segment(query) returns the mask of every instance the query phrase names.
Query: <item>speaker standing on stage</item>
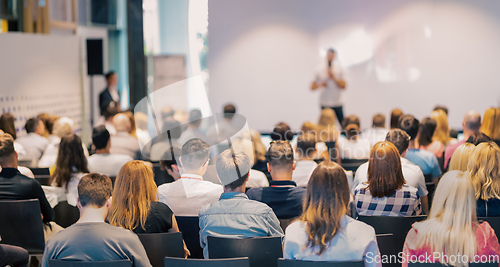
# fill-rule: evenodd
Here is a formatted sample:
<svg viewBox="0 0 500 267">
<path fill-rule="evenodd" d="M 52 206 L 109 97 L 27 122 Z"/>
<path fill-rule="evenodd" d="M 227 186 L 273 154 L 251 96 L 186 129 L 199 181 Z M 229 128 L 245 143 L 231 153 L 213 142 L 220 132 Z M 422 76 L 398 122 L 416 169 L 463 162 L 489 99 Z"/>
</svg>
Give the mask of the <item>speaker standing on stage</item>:
<svg viewBox="0 0 500 267">
<path fill-rule="evenodd" d="M 100 112 L 103 116 L 106 111 L 111 112 L 111 111 L 120 112 L 120 96 L 117 89 L 118 78 L 115 72 L 111 71 L 106 74 L 106 79 L 107 87 L 100 93 L 99 98 L 99 102 Z"/>
<path fill-rule="evenodd" d="M 340 125 L 344 118 L 343 114 L 342 99 L 342 92 L 346 87 L 346 83 L 344 79 L 344 73 L 338 61 L 335 61 L 336 53 L 334 49 L 331 48 L 327 50 L 326 61 L 317 68 L 315 78 L 310 89 L 315 90 L 319 88 L 323 88 L 320 98 L 321 109 L 329 108 L 333 109 L 335 112 Z"/>
</svg>

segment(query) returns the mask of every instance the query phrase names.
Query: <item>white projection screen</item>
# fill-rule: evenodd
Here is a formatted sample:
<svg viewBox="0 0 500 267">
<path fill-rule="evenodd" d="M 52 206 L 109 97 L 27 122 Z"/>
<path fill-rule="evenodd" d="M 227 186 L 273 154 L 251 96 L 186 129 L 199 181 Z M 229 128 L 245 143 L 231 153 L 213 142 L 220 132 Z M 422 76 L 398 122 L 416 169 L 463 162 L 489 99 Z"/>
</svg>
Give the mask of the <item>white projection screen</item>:
<svg viewBox="0 0 500 267">
<path fill-rule="evenodd" d="M 235 103 L 239 112 L 247 118 L 250 128 L 269 132 L 278 121 L 284 121 L 297 130 L 304 121 L 317 121 L 320 112 L 319 103 L 319 92 L 310 92 L 309 86 L 313 78 L 315 68 L 321 63 L 326 49 L 333 46 L 338 52 L 339 59 L 347 74 L 348 87 L 344 95 L 344 115 L 357 114 L 361 119 L 361 128 L 369 128 L 374 113 L 383 113 L 388 117 L 391 110 L 398 107 L 420 119 L 429 116 L 435 105 L 446 105 L 449 109 L 450 127 L 461 129 L 462 116 L 471 108 L 483 114 L 486 108 L 500 105 L 500 76 L 498 72 L 500 60 L 500 2 L 487 0 L 466 1 L 462 0 L 423 1 L 417 0 L 404 1 L 396 0 L 371 1 L 365 0 L 334 1 L 330 0 L 254 0 L 250 1 L 234 0 L 209 0 L 209 30 L 207 63 L 209 70 L 209 96 L 211 107 L 219 110 L 227 102 Z"/>
</svg>

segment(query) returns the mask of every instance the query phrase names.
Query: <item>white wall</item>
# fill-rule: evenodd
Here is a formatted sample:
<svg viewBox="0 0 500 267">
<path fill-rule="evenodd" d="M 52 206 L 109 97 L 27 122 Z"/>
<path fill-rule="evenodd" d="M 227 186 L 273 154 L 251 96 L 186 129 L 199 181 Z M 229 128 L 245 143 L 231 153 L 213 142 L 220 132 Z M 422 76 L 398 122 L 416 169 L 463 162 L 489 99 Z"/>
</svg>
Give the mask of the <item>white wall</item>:
<svg viewBox="0 0 500 267">
<path fill-rule="evenodd" d="M 475 109 L 482 113 L 490 106 L 499 104 L 500 98 L 498 67 L 500 56 L 500 2 L 487 0 L 469 1 L 416 1 L 385 0 L 381 1 L 356 0 L 344 1 L 314 0 L 256 0 L 250 1 L 236 0 L 210 0 L 209 5 L 209 41 L 208 64 L 210 73 L 209 86 L 210 103 L 216 113 L 226 102 L 235 102 L 241 114 L 248 118 L 249 127 L 268 132 L 278 121 L 285 121 L 297 130 L 306 119 L 316 122 L 319 114 L 319 94 L 308 89 L 315 68 L 321 61 L 320 51 L 332 46 L 338 50 L 341 62 L 346 66 L 348 77 L 348 87 L 344 97 L 344 113 L 361 116 L 362 128 L 370 127 L 372 114 L 382 112 L 388 117 L 391 109 L 397 107 L 420 118 L 428 116 L 436 104 L 448 105 L 450 126 L 460 128 L 463 115 L 470 109 Z"/>
</svg>

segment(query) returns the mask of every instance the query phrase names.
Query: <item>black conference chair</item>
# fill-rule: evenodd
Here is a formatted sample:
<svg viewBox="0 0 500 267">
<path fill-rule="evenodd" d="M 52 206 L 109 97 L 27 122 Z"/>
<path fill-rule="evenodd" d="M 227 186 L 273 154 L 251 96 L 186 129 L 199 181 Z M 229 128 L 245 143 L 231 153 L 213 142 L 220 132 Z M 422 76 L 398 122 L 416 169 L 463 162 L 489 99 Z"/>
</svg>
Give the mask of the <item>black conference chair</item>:
<svg viewBox="0 0 500 267">
<path fill-rule="evenodd" d="M 64 228 L 66 228 L 70 226 L 78 221 L 80 215 L 79 210 L 76 206 L 69 205 L 67 201 L 62 201 L 64 202 L 59 202 L 54 208 L 55 217 L 54 220 L 57 224 Z"/>
<path fill-rule="evenodd" d="M 388 256 L 386 257 L 390 259 L 392 257 L 394 262 L 390 263 L 383 263 L 382 265 L 385 267 L 391 267 L 402 266 L 396 262 L 397 260 L 397 255 L 396 250 L 394 244 L 394 238 L 393 234 L 378 234 L 380 235 L 376 235 L 377 242 L 381 256 Z"/>
<path fill-rule="evenodd" d="M 207 236 L 207 241 L 209 258 L 212 259 L 229 258 L 248 257 L 250 262 L 250 267 L 277 267 L 277 260 L 283 256 L 281 237 L 264 237 L 242 238 L 224 238 L 211 236 Z"/>
<path fill-rule="evenodd" d="M 279 259 L 278 262 L 278 267 L 364 267 L 364 261 L 309 261 L 295 260 L 283 259 Z"/>
<path fill-rule="evenodd" d="M 22 247 L 28 251 L 30 255 L 39 255 L 43 253 L 45 244 L 43 226 L 41 215 L 40 207 L 38 199 L 31 199 L 29 200 L 22 200 L 0 201 L 0 243 L 18 246 Z"/>
<path fill-rule="evenodd" d="M 149 259 L 153 267 L 162 267 L 164 263 L 164 259 L 166 256 L 173 257 L 177 257 L 184 258 L 184 253 L 182 235 L 179 231 L 178 233 L 160 233 L 142 234 L 138 234 L 138 236 L 145 249 Z"/>
<path fill-rule="evenodd" d="M 116 180 L 116 176 L 109 176 L 110 179 L 112 183 L 113 188 Z"/>
<path fill-rule="evenodd" d="M 500 217 L 478 217 L 478 219 L 480 222 L 484 221 L 488 222 L 493 229 L 497 235 L 497 237 L 500 233 Z"/>
<path fill-rule="evenodd" d="M 34 175 L 35 177 L 40 176 L 50 176 L 50 173 L 49 168 L 30 168 L 30 169 Z"/>
<path fill-rule="evenodd" d="M 442 267 L 447 266 L 440 263 L 413 263 L 409 262 L 408 265 L 410 267 Z M 470 262 L 469 267 L 498 267 L 498 263 L 471 263 Z"/>
<path fill-rule="evenodd" d="M 49 260 L 49 267 L 131 267 L 132 263 L 128 260 L 124 260 L 104 261 L 83 261 L 61 260 L 57 260 L 51 259 L 53 260 Z"/>
<path fill-rule="evenodd" d="M 357 219 L 368 224 L 374 227 L 376 234 L 393 234 L 395 252 L 398 253 L 402 251 L 405 239 L 408 232 L 411 228 L 413 223 L 421 221 L 427 218 L 424 216 L 399 217 L 379 216 L 362 216 L 360 215 Z"/>
<path fill-rule="evenodd" d="M 425 182 L 427 183 L 431 183 L 433 182 L 432 175 L 433 174 L 424 174 Z"/>
<path fill-rule="evenodd" d="M 355 173 L 359 166 L 367 162 L 369 160 L 367 159 L 343 159 L 345 158 L 341 159 L 341 166 L 347 171 L 351 171 L 354 173 Z"/>
<path fill-rule="evenodd" d="M 248 257 L 237 258 L 219 259 L 185 259 L 177 258 L 165 257 L 164 262 L 164 267 L 249 267 L 249 262 Z"/>
<path fill-rule="evenodd" d="M 182 232 L 183 239 L 185 243 L 191 254 L 189 258 L 194 258 L 203 259 L 203 250 L 200 245 L 200 238 L 199 231 L 200 233 L 199 222 L 199 217 L 181 216 L 176 216 L 176 219 L 180 232 Z"/>
</svg>

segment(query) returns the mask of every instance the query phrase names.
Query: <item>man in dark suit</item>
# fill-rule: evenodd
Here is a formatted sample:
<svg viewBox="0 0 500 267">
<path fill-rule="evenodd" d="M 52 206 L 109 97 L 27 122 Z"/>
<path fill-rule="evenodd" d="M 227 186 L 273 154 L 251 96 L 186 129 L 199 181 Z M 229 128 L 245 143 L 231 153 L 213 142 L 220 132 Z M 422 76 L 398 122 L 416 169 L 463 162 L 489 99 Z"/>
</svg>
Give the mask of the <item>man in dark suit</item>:
<svg viewBox="0 0 500 267">
<path fill-rule="evenodd" d="M 120 112 L 120 96 L 116 87 L 118 83 L 118 78 L 116 72 L 110 71 L 105 75 L 106 79 L 107 87 L 101 92 L 99 96 L 99 100 L 100 114 L 103 115 L 107 111 L 113 111 Z"/>
</svg>

